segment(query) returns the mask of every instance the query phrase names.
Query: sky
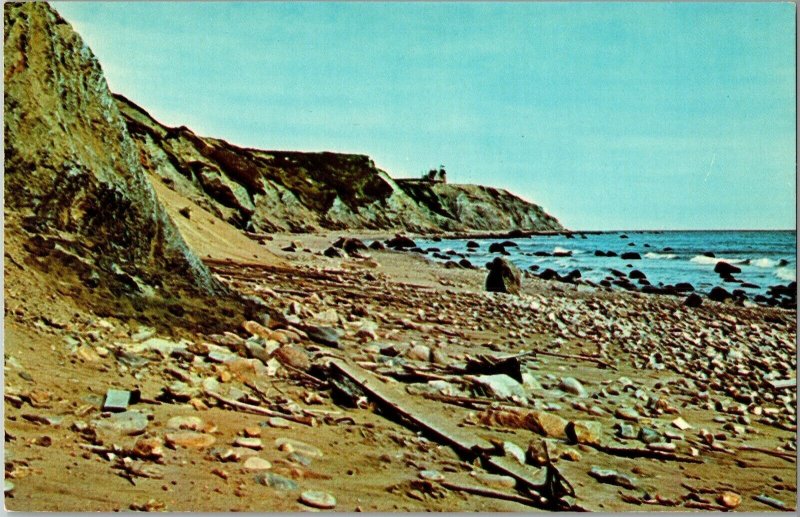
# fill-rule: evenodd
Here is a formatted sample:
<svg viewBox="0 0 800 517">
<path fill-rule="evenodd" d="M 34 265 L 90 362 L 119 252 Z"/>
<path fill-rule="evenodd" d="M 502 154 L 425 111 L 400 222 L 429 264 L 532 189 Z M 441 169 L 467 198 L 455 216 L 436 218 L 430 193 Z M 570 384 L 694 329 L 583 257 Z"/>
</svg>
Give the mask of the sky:
<svg viewBox="0 0 800 517">
<path fill-rule="evenodd" d="M 339 3 L 52 2 L 53 6 L 72 24 L 99 58 L 111 90 L 125 95 L 167 126 L 186 125 L 200 135 L 222 138 L 234 144 L 265 149 L 365 153 L 393 177 L 418 176 L 430 168 L 445 165 L 450 183 L 479 183 L 504 188 L 542 206 L 572 230 L 653 229 L 796 229 L 796 180 L 795 7 L 793 3 Z"/>
</svg>

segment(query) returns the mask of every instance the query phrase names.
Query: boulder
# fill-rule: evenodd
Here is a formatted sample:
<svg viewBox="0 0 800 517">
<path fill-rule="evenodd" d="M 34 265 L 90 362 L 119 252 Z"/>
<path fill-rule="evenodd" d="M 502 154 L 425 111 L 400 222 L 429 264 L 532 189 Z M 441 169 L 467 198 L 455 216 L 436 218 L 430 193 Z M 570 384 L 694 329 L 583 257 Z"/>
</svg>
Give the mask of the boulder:
<svg viewBox="0 0 800 517">
<path fill-rule="evenodd" d="M 690 292 L 694 291 L 694 288 L 692 284 L 687 282 L 680 282 L 675 284 L 674 289 L 678 292 Z"/>
<path fill-rule="evenodd" d="M 702 306 L 702 299 L 697 293 L 692 293 L 684 300 L 683 305 L 689 307 L 696 308 Z"/>
<path fill-rule="evenodd" d="M 708 299 L 715 301 L 722 302 L 733 297 L 732 294 L 725 289 L 718 286 L 714 286 L 708 295 Z"/>
<path fill-rule="evenodd" d="M 491 253 L 498 253 L 507 255 L 508 253 L 505 248 L 501 243 L 498 243 L 494 242 L 496 243 L 491 243 L 488 250 Z"/>
<path fill-rule="evenodd" d="M 638 270 L 632 270 L 628 275 L 629 278 L 634 279 L 645 279 L 646 275 L 642 272 Z"/>
<path fill-rule="evenodd" d="M 486 291 L 493 292 L 500 292 L 514 294 L 519 294 L 521 289 L 521 272 L 512 262 L 500 257 L 496 257 L 493 261 L 487 264 L 488 273 L 486 278 L 485 287 Z"/>
<path fill-rule="evenodd" d="M 641 259 L 641 255 L 639 253 L 635 252 L 625 252 L 620 255 L 620 259 L 621 258 L 625 260 L 639 260 Z"/>
<path fill-rule="evenodd" d="M 466 247 L 469 249 L 475 249 L 480 247 L 479 243 L 471 240 L 466 243 Z"/>
<path fill-rule="evenodd" d="M 741 268 L 728 263 L 724 261 L 720 261 L 715 265 L 714 272 L 722 275 L 730 275 L 741 272 Z"/>
<path fill-rule="evenodd" d="M 373 241 L 369 246 L 370 249 L 375 250 L 383 250 L 385 249 L 385 245 L 379 241 Z"/>
<path fill-rule="evenodd" d="M 601 257 L 605 257 L 607 256 L 605 252 L 600 250 L 595 250 L 594 255 L 594 256 Z"/>
<path fill-rule="evenodd" d="M 520 383 L 511 377 L 505 374 L 499 374 L 495 375 L 486 375 L 470 376 L 471 380 L 488 392 L 490 396 L 501 399 L 509 399 L 516 397 L 521 400 L 527 401 L 526 395 L 525 391 Z"/>
<path fill-rule="evenodd" d="M 323 255 L 327 257 L 334 258 L 342 258 L 343 254 L 341 250 L 335 247 L 331 246 L 324 250 Z"/>
<path fill-rule="evenodd" d="M 404 248 L 415 248 L 416 244 L 413 240 L 408 237 L 397 234 L 393 239 L 386 241 L 386 245 L 391 248 L 401 249 Z"/>
</svg>

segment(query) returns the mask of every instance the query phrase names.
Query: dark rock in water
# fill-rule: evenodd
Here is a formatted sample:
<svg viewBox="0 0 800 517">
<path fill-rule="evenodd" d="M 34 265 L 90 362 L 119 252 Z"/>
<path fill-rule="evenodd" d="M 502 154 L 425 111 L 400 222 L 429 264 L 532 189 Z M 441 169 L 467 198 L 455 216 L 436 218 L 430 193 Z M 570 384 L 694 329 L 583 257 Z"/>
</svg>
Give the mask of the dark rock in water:
<svg viewBox="0 0 800 517">
<path fill-rule="evenodd" d="M 448 260 L 444 263 L 444 267 L 448 269 L 453 269 L 462 267 L 459 264 L 452 260 Z"/>
<path fill-rule="evenodd" d="M 458 263 L 461 267 L 469 269 L 474 269 L 474 267 L 471 262 L 467 259 L 463 257 Z"/>
<path fill-rule="evenodd" d="M 599 285 L 603 286 L 604 287 L 610 288 L 612 284 L 611 283 L 609 280 L 604 280 L 606 279 L 599 281 Z"/>
<path fill-rule="evenodd" d="M 617 280 L 613 282 L 617 286 L 629 291 L 636 291 L 636 286 L 626 279 L 620 279 L 622 280 Z"/>
<path fill-rule="evenodd" d="M 649 294 L 668 294 L 664 289 L 659 287 L 653 286 L 649 284 L 647 284 L 642 286 L 641 291 L 642 293 Z"/>
<path fill-rule="evenodd" d="M 603 257 L 607 256 L 606 253 L 600 250 L 595 250 L 594 255 L 594 256 Z"/>
<path fill-rule="evenodd" d="M 487 276 L 485 285 L 486 291 L 493 292 L 503 292 L 513 294 L 519 294 L 521 287 L 521 272 L 512 262 L 500 257 L 496 257 L 492 262 L 487 265 L 489 272 Z"/>
<path fill-rule="evenodd" d="M 538 275 L 540 279 L 546 280 L 550 280 L 559 278 L 558 274 L 555 270 L 548 268 Z"/>
<path fill-rule="evenodd" d="M 761 287 L 753 283 L 745 282 L 741 284 L 741 287 L 746 288 L 754 289 L 758 289 Z"/>
<path fill-rule="evenodd" d="M 639 284 L 645 286 L 651 285 L 651 283 L 645 278 L 639 278 L 638 281 Z"/>
<path fill-rule="evenodd" d="M 573 253 L 572 251 L 555 251 L 557 252 L 553 252 L 552 256 L 555 257 L 571 257 Z"/>
<path fill-rule="evenodd" d="M 434 253 L 431 255 L 435 258 L 443 260 L 449 260 L 450 258 L 449 256 L 441 253 Z"/>
<path fill-rule="evenodd" d="M 734 298 L 738 298 L 742 299 L 747 297 L 747 293 L 744 290 L 740 289 L 734 289 L 731 294 Z"/>
<path fill-rule="evenodd" d="M 617 257 L 618 255 L 616 252 L 612 251 L 607 251 L 606 254 L 607 257 Z"/>
<path fill-rule="evenodd" d="M 718 273 L 721 275 L 730 275 L 741 272 L 741 269 L 738 267 L 730 264 L 724 261 L 718 261 L 714 269 L 714 273 Z"/>
<path fill-rule="evenodd" d="M 708 298 L 712 300 L 721 302 L 726 300 L 732 298 L 732 294 L 720 286 L 715 286 L 708 295 Z"/>
<path fill-rule="evenodd" d="M 724 281 L 722 282 L 731 283 L 741 283 L 741 281 L 732 276 L 728 274 L 723 274 L 725 275 L 720 275 L 720 278 Z"/>
<path fill-rule="evenodd" d="M 412 247 L 414 248 L 410 248 L 408 251 L 422 254 L 426 254 L 426 251 L 423 249 L 419 247 Z"/>
<path fill-rule="evenodd" d="M 679 292 L 690 292 L 694 291 L 694 288 L 692 284 L 687 282 L 681 282 L 676 284 L 675 285 L 675 290 Z"/>
<path fill-rule="evenodd" d="M 712 252 L 705 252 L 704 251 L 703 256 L 711 258 L 715 258 L 715 254 Z"/>
<path fill-rule="evenodd" d="M 532 271 L 536 271 L 540 269 L 540 266 L 538 265 L 532 265 L 528 268 Z"/>
<path fill-rule="evenodd" d="M 566 278 L 570 280 L 574 281 L 581 278 L 582 274 L 580 270 L 576 269 L 567 274 Z"/>
<path fill-rule="evenodd" d="M 470 249 L 479 248 L 480 246 L 478 242 L 471 240 L 466 243 L 466 247 Z"/>
<path fill-rule="evenodd" d="M 500 245 L 507 248 L 508 247 L 518 247 L 518 245 L 516 242 L 512 241 L 504 241 L 500 243 Z"/>
<path fill-rule="evenodd" d="M 634 279 L 645 279 L 646 275 L 642 272 L 638 270 L 632 270 L 628 275 L 629 278 Z"/>
<path fill-rule="evenodd" d="M 617 277 L 624 278 L 627 276 L 624 272 L 614 269 L 610 269 L 610 271 L 613 275 Z"/>
<path fill-rule="evenodd" d="M 460 255 L 454 250 L 450 249 L 446 251 L 445 254 L 449 256 L 453 256 Z"/>
<path fill-rule="evenodd" d="M 553 256 L 551 254 L 551 253 L 543 251 L 536 251 L 535 253 L 534 251 L 534 256 L 545 257 Z"/>
<path fill-rule="evenodd" d="M 669 247 L 664 247 L 662 251 L 667 252 L 672 252 L 673 250 L 673 248 Z"/>
<path fill-rule="evenodd" d="M 754 301 L 758 303 L 766 303 L 768 300 L 766 296 L 759 294 L 754 297 Z"/>
<path fill-rule="evenodd" d="M 633 246 L 637 245 L 635 243 L 631 242 L 629 242 L 628 245 L 629 246 L 633 247 Z"/>
<path fill-rule="evenodd" d="M 341 250 L 332 246 L 327 248 L 327 249 L 323 251 L 323 255 L 327 257 L 334 258 L 339 258 L 343 257 L 343 254 Z"/>
<path fill-rule="evenodd" d="M 780 259 L 778 263 L 778 265 L 779 267 L 786 266 L 789 264 L 788 260 L 784 259 Z"/>
<path fill-rule="evenodd" d="M 621 254 L 620 257 L 625 260 L 640 260 L 641 258 L 640 254 L 636 252 L 627 252 Z"/>
<path fill-rule="evenodd" d="M 384 250 L 385 246 L 382 242 L 378 241 L 373 241 L 369 246 L 370 249 L 375 250 Z"/>
<path fill-rule="evenodd" d="M 441 249 L 437 247 L 430 247 L 426 249 L 427 254 L 428 253 L 437 253 L 441 252 Z"/>
<path fill-rule="evenodd" d="M 386 240 L 386 245 L 391 248 L 399 249 L 406 248 L 415 248 L 416 244 L 413 240 L 405 236 L 400 235 L 396 235 L 395 237 L 387 241 Z"/>
<path fill-rule="evenodd" d="M 441 242 L 442 238 L 438 236 L 434 236 L 433 238 L 432 236 L 432 241 L 435 242 Z"/>
<path fill-rule="evenodd" d="M 621 234 L 620 237 L 622 239 L 627 239 L 628 237 L 629 236 L 625 234 Z"/>
<path fill-rule="evenodd" d="M 505 247 L 500 243 L 498 243 L 494 242 L 496 243 L 491 243 L 488 250 L 491 253 L 495 253 L 508 254 L 508 253 L 505 249 Z"/>
<path fill-rule="evenodd" d="M 643 246 L 643 247 L 648 248 L 652 247 L 651 246 L 650 244 L 646 243 Z"/>
</svg>

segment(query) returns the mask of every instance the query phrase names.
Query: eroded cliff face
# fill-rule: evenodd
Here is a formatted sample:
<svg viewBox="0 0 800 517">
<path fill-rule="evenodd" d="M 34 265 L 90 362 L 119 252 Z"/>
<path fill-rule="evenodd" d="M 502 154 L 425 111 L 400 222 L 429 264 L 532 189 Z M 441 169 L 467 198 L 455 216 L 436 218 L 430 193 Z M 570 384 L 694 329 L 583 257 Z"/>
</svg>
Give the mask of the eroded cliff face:
<svg viewBox="0 0 800 517">
<path fill-rule="evenodd" d="M 367 156 L 332 153 L 310 153 L 245 149 L 218 139 L 198 136 L 186 127 L 172 128 L 160 124 L 143 109 L 121 95 L 115 95 L 116 99 L 139 150 L 139 157 L 144 167 L 183 195 L 241 228 L 259 231 L 312 231 L 322 229 L 401 229 L 420 232 L 479 230 L 561 230 L 560 224 L 540 208 L 501 190 L 471 185 L 432 185 L 415 183 L 401 186 Z"/>
<path fill-rule="evenodd" d="M 4 100 L 6 245 L 19 241 L 42 266 L 48 258 L 71 265 L 67 268 L 91 288 L 115 285 L 130 295 L 148 298 L 170 298 L 171 285 L 206 293 L 218 293 L 224 290 L 189 249 L 159 203 L 140 162 L 137 147 L 131 139 L 96 58 L 70 25 L 45 3 L 5 3 L 4 8 L 5 33 L 4 58 L 5 96 Z"/>
</svg>

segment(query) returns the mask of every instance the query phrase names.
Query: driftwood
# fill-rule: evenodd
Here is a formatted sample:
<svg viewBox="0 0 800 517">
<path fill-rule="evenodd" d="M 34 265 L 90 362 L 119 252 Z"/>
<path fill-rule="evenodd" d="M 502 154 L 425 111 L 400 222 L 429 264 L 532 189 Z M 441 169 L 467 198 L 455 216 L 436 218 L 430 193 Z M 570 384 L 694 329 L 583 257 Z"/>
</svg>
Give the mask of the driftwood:
<svg viewBox="0 0 800 517">
<path fill-rule="evenodd" d="M 284 419 L 313 427 L 316 425 L 316 421 L 313 417 L 307 416 L 299 416 L 273 411 L 262 407 L 244 403 L 232 399 L 228 399 L 210 390 L 204 390 L 204 394 L 218 401 L 240 410 L 254 413 L 270 417 L 279 417 Z"/>
<path fill-rule="evenodd" d="M 793 463 L 796 463 L 796 456 L 793 454 L 759 447 L 755 447 L 743 445 L 736 448 L 741 451 L 746 451 L 759 452 L 776 457 L 780 458 Z"/>
<path fill-rule="evenodd" d="M 701 459 L 669 452 L 649 449 L 620 447 L 598 444 L 586 444 L 604 453 L 622 457 L 633 458 L 647 458 L 698 464 L 705 462 Z"/>
<path fill-rule="evenodd" d="M 524 505 L 537 507 L 541 506 L 541 502 L 537 502 L 531 498 L 511 493 L 502 492 L 495 490 L 479 487 L 460 485 L 446 481 L 442 481 L 440 485 L 450 490 L 463 492 L 491 498 L 516 502 Z"/>
<path fill-rule="evenodd" d="M 411 403 L 406 406 L 401 401 L 402 395 L 395 392 L 388 386 L 381 386 L 371 373 L 357 366 L 349 365 L 338 359 L 331 359 L 328 364 L 332 375 L 344 376 L 357 385 L 365 395 L 373 400 L 386 412 L 399 419 L 405 425 L 425 431 L 440 442 L 449 446 L 461 455 L 472 458 L 477 457 L 488 470 L 512 477 L 517 481 L 517 488 L 538 497 L 530 500 L 535 507 L 551 510 L 558 509 L 569 510 L 578 508 L 564 501 L 562 495 L 575 495 L 569 484 L 552 464 L 548 465 L 544 480 L 538 482 L 530 478 L 531 474 L 530 470 L 504 456 L 492 456 L 498 452 L 496 446 L 488 441 L 473 435 L 456 426 L 443 423 L 438 419 L 439 412 L 418 403 Z"/>
</svg>

